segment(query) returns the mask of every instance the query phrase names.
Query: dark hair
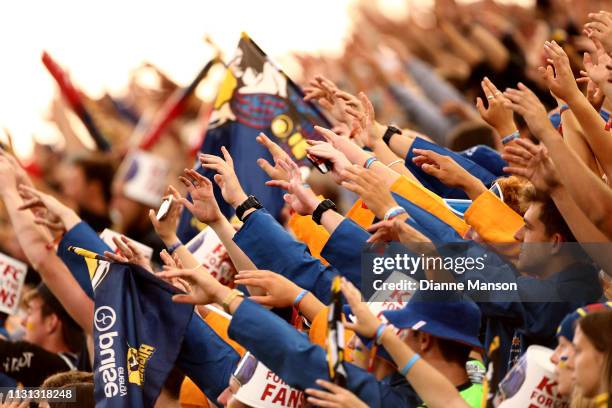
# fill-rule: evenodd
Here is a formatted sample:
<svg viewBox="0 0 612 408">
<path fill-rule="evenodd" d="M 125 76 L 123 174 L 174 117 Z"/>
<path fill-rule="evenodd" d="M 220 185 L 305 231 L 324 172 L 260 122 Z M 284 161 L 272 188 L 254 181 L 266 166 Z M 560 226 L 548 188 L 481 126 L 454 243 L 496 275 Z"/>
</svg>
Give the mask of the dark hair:
<svg viewBox="0 0 612 408">
<path fill-rule="evenodd" d="M 597 312 L 590 313 L 578 320 L 578 325 L 585 336 L 594 347 L 598 351 L 604 354 L 605 361 L 603 377 L 608 379 L 607 388 L 607 393 L 612 393 L 612 336 L 609 335 L 612 333 L 612 310 L 606 310 Z"/>
<path fill-rule="evenodd" d="M 454 341 L 437 337 L 433 337 L 436 341 L 441 353 L 443 357 L 446 361 L 453 362 L 465 366 L 465 365 L 469 359 L 469 355 L 472 349 L 472 347 L 468 345 Z"/>
<path fill-rule="evenodd" d="M 75 155 L 68 158 L 68 163 L 80 168 L 83 172 L 86 182 L 99 181 L 105 201 L 110 202 L 112 195 L 112 184 L 116 168 L 114 163 L 110 157 L 92 153 Z"/>
<path fill-rule="evenodd" d="M 34 299 L 39 299 L 42 301 L 41 314 L 45 318 L 54 313 L 62 323 L 62 337 L 65 344 L 72 352 L 77 353 L 82 350 L 84 341 L 84 336 L 83 332 L 76 322 L 69 315 L 57 299 L 44 284 L 40 284 L 35 288 L 25 294 L 23 301 L 26 305 Z"/>
<path fill-rule="evenodd" d="M 67 400 L 59 402 L 49 402 L 50 408 L 72 408 L 76 407 L 83 408 L 95 408 L 94 391 L 94 384 L 89 382 L 80 382 L 82 383 L 69 384 L 61 387 L 61 389 L 67 389 L 72 388 L 75 394 L 75 399 L 72 403 Z"/>
<path fill-rule="evenodd" d="M 491 127 L 476 121 L 467 121 L 459 124 L 451 130 L 448 136 L 449 144 L 449 148 L 454 151 L 462 151 L 478 145 L 483 145 L 495 148 L 495 143 L 496 137 Z"/>
<path fill-rule="evenodd" d="M 44 388 L 57 388 L 78 383 L 94 383 L 93 372 L 75 371 L 67 371 L 54 374 L 46 378 L 43 383 L 41 387 Z"/>
<path fill-rule="evenodd" d="M 541 205 L 541 209 L 539 217 L 539 220 L 544 224 L 547 235 L 552 235 L 556 233 L 560 234 L 566 242 L 576 242 L 576 238 L 571 231 L 565 220 L 557 208 L 553 200 L 549 196 L 542 193 L 533 191 L 534 192 L 530 192 L 532 204 L 536 203 Z"/>
</svg>

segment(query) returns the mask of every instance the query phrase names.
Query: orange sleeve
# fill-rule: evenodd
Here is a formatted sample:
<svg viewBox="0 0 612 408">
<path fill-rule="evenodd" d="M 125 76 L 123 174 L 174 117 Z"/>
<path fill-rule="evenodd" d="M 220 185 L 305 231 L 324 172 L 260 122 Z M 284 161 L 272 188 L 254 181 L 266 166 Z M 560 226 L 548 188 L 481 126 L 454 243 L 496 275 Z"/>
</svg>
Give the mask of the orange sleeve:
<svg viewBox="0 0 612 408">
<path fill-rule="evenodd" d="M 506 244 L 502 248 L 498 246 L 504 255 L 513 256 L 518 255 L 519 247 L 519 243 L 514 237 L 515 234 L 524 224 L 523 218 L 502 201 L 494 194 L 490 191 L 486 191 L 479 196 L 470 206 L 464 214 L 465 221 L 480 235 L 483 240 L 489 243 Z"/>
<path fill-rule="evenodd" d="M 442 198 L 424 187 L 401 175 L 391 186 L 391 191 L 405 198 L 421 208 L 434 215 L 454 229 L 462 238 L 466 233 L 470 227 L 465 222 L 451 211 Z"/>
<path fill-rule="evenodd" d="M 298 240 L 307 245 L 312 256 L 319 259 L 326 265 L 329 263 L 320 255 L 330 235 L 324 227 L 315 223 L 310 216 L 302 216 L 295 213 L 290 218 L 288 224 L 290 229 Z M 362 205 L 361 199 L 358 199 L 347 213 L 346 217 L 351 219 L 361 227 L 366 228 L 370 226 L 374 219 L 374 214 Z"/>
<path fill-rule="evenodd" d="M 209 408 L 208 400 L 204 393 L 197 387 L 189 377 L 185 377 L 180 389 L 179 396 L 179 401 L 181 405 L 181 408 Z"/>
<path fill-rule="evenodd" d="M 223 316 L 218 313 L 213 312 L 209 311 L 204 319 L 205 322 L 214 330 L 216 334 L 220 337 L 227 343 L 242 357 L 246 352 L 244 348 L 236 342 L 229 338 L 228 331 L 230 320 Z"/>
<path fill-rule="evenodd" d="M 325 349 L 327 340 L 328 317 L 329 307 L 324 307 L 316 316 L 311 323 L 309 334 L 309 338 L 311 342 Z M 346 361 L 352 361 L 352 351 L 348 343 L 355 333 L 353 331 L 346 329 L 344 330 L 345 358 Z"/>
</svg>

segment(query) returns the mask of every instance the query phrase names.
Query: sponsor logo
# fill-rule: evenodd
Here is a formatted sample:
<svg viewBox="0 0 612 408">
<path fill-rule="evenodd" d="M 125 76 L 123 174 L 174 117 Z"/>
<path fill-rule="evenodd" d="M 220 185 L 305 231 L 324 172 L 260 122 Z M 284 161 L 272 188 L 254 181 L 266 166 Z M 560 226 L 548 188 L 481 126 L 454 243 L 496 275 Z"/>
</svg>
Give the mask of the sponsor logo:
<svg viewBox="0 0 612 408">
<path fill-rule="evenodd" d="M 95 310 L 94 317 L 94 326 L 98 333 L 98 346 L 100 362 L 98 370 L 102 377 L 104 393 L 107 398 L 111 398 L 121 393 L 122 396 L 127 394 L 127 389 L 125 385 L 124 371 L 121 367 L 117 370 L 115 355 L 115 351 L 113 347 L 115 339 L 118 335 L 118 331 L 111 331 L 116 322 L 116 313 L 110 306 L 100 306 Z"/>
<path fill-rule="evenodd" d="M 141 386 L 144 382 L 144 376 L 146 365 L 148 361 L 154 352 L 156 348 L 145 344 L 141 344 L 138 349 L 128 346 L 127 358 L 127 362 L 128 382 Z"/>
</svg>

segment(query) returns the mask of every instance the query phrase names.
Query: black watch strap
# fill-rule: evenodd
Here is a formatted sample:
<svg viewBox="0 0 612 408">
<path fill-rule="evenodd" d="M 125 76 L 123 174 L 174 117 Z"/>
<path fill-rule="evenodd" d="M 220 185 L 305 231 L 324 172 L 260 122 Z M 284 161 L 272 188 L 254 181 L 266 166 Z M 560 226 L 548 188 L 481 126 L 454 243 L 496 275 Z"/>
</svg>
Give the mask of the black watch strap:
<svg viewBox="0 0 612 408">
<path fill-rule="evenodd" d="M 236 214 L 237 218 L 241 221 L 243 221 L 243 217 L 245 212 L 250 209 L 253 208 L 257 209 L 264 208 L 254 195 L 250 195 L 245 201 L 236 208 Z"/>
<path fill-rule="evenodd" d="M 319 204 L 313 212 L 312 217 L 313 221 L 318 224 L 321 225 L 321 218 L 324 212 L 330 209 L 331 209 L 337 212 L 338 211 L 336 206 L 334 202 L 330 199 L 326 199 L 319 203 Z"/>
<path fill-rule="evenodd" d="M 401 130 L 394 126 L 390 125 L 389 125 L 386 130 L 383 136 L 383 140 L 386 145 L 389 145 L 391 139 L 393 135 L 398 134 L 402 134 Z"/>
</svg>

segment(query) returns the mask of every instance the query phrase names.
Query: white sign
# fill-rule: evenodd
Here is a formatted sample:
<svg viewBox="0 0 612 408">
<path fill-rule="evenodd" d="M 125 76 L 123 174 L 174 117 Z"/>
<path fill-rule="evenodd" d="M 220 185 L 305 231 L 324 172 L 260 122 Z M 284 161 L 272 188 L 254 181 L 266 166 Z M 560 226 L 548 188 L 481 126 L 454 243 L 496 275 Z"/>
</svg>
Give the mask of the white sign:
<svg viewBox="0 0 612 408">
<path fill-rule="evenodd" d="M 414 294 L 415 290 L 377 290 L 367 302 L 370 309 L 377 317 L 385 323 L 386 319 L 382 313 L 385 311 L 399 310 L 404 308 Z M 401 272 L 393 271 L 385 281 L 385 283 L 399 283 L 407 281 L 413 281 L 416 288 L 418 282 Z"/>
<path fill-rule="evenodd" d="M 16 314 L 27 270 L 27 265 L 19 261 L 0 253 L 0 312 L 4 312 L 10 315 Z"/>
<path fill-rule="evenodd" d="M 254 372 L 242 379 L 243 383 L 234 397 L 241 402 L 255 408 L 300 408 L 304 406 L 304 397 L 303 392 L 291 387 L 278 376 L 260 362 L 254 361 L 256 365 Z"/>
<path fill-rule="evenodd" d="M 568 402 L 558 393 L 557 382 L 555 378 L 554 367 L 550 360 L 553 350 L 537 345 L 531 345 L 500 383 L 498 392 L 494 400 L 494 406 L 501 408 L 523 407 L 536 408 L 564 408 L 569 407 Z"/>
<path fill-rule="evenodd" d="M 186 244 L 186 247 L 203 266 L 208 269 L 212 276 L 224 285 L 230 285 L 233 281 L 233 277 L 237 273 L 226 249 L 217 235 L 210 227 L 207 227 Z"/>
<path fill-rule="evenodd" d="M 122 165 L 125 169 L 124 188 L 123 192 L 125 196 L 133 200 L 153 208 L 157 208 L 161 203 L 167 184 L 167 179 L 170 171 L 169 164 L 165 159 L 143 151 L 137 150 L 129 154 Z"/>
<path fill-rule="evenodd" d="M 100 237 L 111 249 L 115 253 L 119 252 L 117 247 L 113 241 L 113 237 L 116 237 L 117 239 L 121 239 L 121 234 L 107 228 L 108 229 L 104 229 L 100 235 Z M 143 255 L 147 259 L 151 260 L 153 253 L 153 249 L 150 247 L 132 239 L 128 238 L 129 242 L 133 244 Z"/>
</svg>

